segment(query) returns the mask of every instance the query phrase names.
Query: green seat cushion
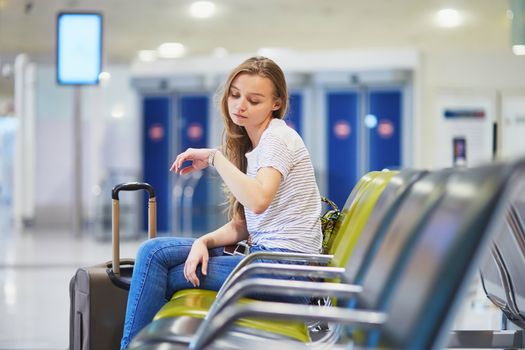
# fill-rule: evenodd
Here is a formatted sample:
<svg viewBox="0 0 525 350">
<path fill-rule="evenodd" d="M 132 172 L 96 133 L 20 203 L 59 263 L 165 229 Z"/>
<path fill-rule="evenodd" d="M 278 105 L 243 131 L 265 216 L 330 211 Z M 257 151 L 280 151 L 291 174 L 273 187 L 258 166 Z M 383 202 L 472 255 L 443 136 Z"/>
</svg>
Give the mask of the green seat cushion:
<svg viewBox="0 0 525 350">
<path fill-rule="evenodd" d="M 177 291 L 177 292 L 173 294 L 171 300 L 189 295 L 208 295 L 214 298 L 216 297 L 217 293 L 216 291 L 207 290 L 199 289 L 185 289 L 183 290 Z"/>
<path fill-rule="evenodd" d="M 335 255 L 330 264 L 331 266 L 344 267 L 353 251 L 378 199 L 388 184 L 389 180 L 398 173 L 395 171 L 384 171 L 371 174 L 368 182 L 364 184 L 359 193 L 347 209 L 347 213 L 343 211 L 343 216 L 339 226 L 336 239 L 334 241 L 329 253 Z"/>
<path fill-rule="evenodd" d="M 358 199 L 366 189 L 372 181 L 380 172 L 374 171 L 366 174 L 360 178 L 358 182 L 354 187 L 351 193 L 345 203 L 344 207 L 342 208 L 340 216 L 332 233 L 327 243 L 326 242 L 325 250 L 328 254 L 332 254 L 334 250 L 334 246 L 338 244 L 341 239 L 341 224 L 347 216 L 351 216 Z"/>
<path fill-rule="evenodd" d="M 213 291 L 192 289 L 186 289 L 175 293 L 170 301 L 162 307 L 160 311 L 155 316 L 154 320 L 184 316 L 203 319 L 206 315 L 209 309 L 215 300 L 217 292 Z M 310 341 L 308 330 L 304 322 L 268 320 L 249 318 L 244 318 L 239 320 L 236 324 L 243 327 L 247 327 L 281 335 L 298 340 L 305 343 Z M 256 300 L 244 298 L 239 301 L 241 303 L 258 302 Z"/>
</svg>

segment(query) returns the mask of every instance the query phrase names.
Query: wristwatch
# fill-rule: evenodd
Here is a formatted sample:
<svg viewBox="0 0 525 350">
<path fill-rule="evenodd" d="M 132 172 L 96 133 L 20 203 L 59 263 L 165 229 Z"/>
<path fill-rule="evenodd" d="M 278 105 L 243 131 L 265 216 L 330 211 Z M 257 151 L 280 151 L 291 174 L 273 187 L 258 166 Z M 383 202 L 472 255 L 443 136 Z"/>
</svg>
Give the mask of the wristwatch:
<svg viewBox="0 0 525 350">
<path fill-rule="evenodd" d="M 218 150 L 215 149 L 211 150 L 209 155 L 208 158 L 208 165 L 210 166 L 214 166 L 214 159 L 217 151 Z"/>
</svg>

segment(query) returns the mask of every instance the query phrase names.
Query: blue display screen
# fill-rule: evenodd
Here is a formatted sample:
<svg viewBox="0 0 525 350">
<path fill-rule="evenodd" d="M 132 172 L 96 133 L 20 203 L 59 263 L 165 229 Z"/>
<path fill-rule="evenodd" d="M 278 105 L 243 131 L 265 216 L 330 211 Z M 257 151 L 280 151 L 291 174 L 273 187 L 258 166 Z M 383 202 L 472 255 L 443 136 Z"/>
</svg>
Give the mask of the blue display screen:
<svg viewBox="0 0 525 350">
<path fill-rule="evenodd" d="M 57 81 L 59 84 L 78 85 L 89 85 L 98 84 L 101 70 L 102 48 L 102 15 L 98 13 L 59 13 L 57 20 Z"/>
</svg>

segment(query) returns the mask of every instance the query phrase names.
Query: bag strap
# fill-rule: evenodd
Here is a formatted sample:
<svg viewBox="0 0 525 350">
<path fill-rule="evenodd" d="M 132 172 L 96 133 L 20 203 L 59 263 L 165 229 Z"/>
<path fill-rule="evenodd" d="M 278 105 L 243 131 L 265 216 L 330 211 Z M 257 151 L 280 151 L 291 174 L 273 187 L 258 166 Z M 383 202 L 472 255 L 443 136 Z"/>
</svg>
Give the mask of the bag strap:
<svg viewBox="0 0 525 350">
<path fill-rule="evenodd" d="M 321 196 L 321 201 L 325 203 L 331 207 L 334 210 L 338 212 L 340 212 L 339 208 L 338 207 L 334 202 L 327 198 L 323 196 Z"/>
</svg>

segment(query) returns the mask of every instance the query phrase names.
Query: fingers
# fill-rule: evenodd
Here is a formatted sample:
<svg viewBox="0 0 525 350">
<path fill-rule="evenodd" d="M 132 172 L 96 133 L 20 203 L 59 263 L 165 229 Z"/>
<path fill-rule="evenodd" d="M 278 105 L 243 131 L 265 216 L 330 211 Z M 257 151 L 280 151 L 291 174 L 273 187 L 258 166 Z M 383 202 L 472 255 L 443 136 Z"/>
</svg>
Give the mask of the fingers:
<svg viewBox="0 0 525 350">
<path fill-rule="evenodd" d="M 189 263 L 187 260 L 184 266 L 184 277 L 189 283 Z"/>
<path fill-rule="evenodd" d="M 177 172 L 176 169 L 176 161 L 174 162 L 173 163 L 170 168 L 169 171 L 172 171 Z"/>
<path fill-rule="evenodd" d="M 170 168 L 170 171 L 174 171 L 175 173 L 179 173 L 181 169 L 182 164 L 186 161 L 187 157 L 186 152 L 184 152 L 178 155 Z"/>
<path fill-rule="evenodd" d="M 194 270 L 190 275 L 188 281 L 190 283 L 195 287 L 199 287 L 200 285 L 200 281 L 197 276 Z"/>
<path fill-rule="evenodd" d="M 191 261 L 186 261 L 186 263 L 184 269 L 184 276 L 187 282 L 191 283 L 194 287 L 198 287 L 200 286 L 200 282 L 195 272 L 197 267 L 195 263 Z"/>
<path fill-rule="evenodd" d="M 208 275 L 207 274 L 208 260 L 208 258 L 207 257 L 203 257 L 201 264 L 202 265 L 201 267 L 201 271 L 204 276 Z"/>
<path fill-rule="evenodd" d="M 184 175 L 196 170 L 196 168 L 192 165 L 181 169 L 179 173 L 181 174 L 179 175 Z"/>
<path fill-rule="evenodd" d="M 193 165 L 183 168 L 182 169 L 174 163 L 170 168 L 170 171 L 174 171 L 175 173 L 179 173 L 180 175 L 184 175 L 196 170 L 197 170 Z"/>
<path fill-rule="evenodd" d="M 169 170 L 179 174 L 182 175 L 189 173 L 197 169 L 192 165 L 188 167 L 184 168 L 182 168 L 183 163 L 187 161 L 192 161 L 192 164 L 195 160 L 195 155 L 192 148 L 188 148 L 185 152 L 180 153 L 176 158 L 176 159 L 171 166 Z"/>
</svg>

